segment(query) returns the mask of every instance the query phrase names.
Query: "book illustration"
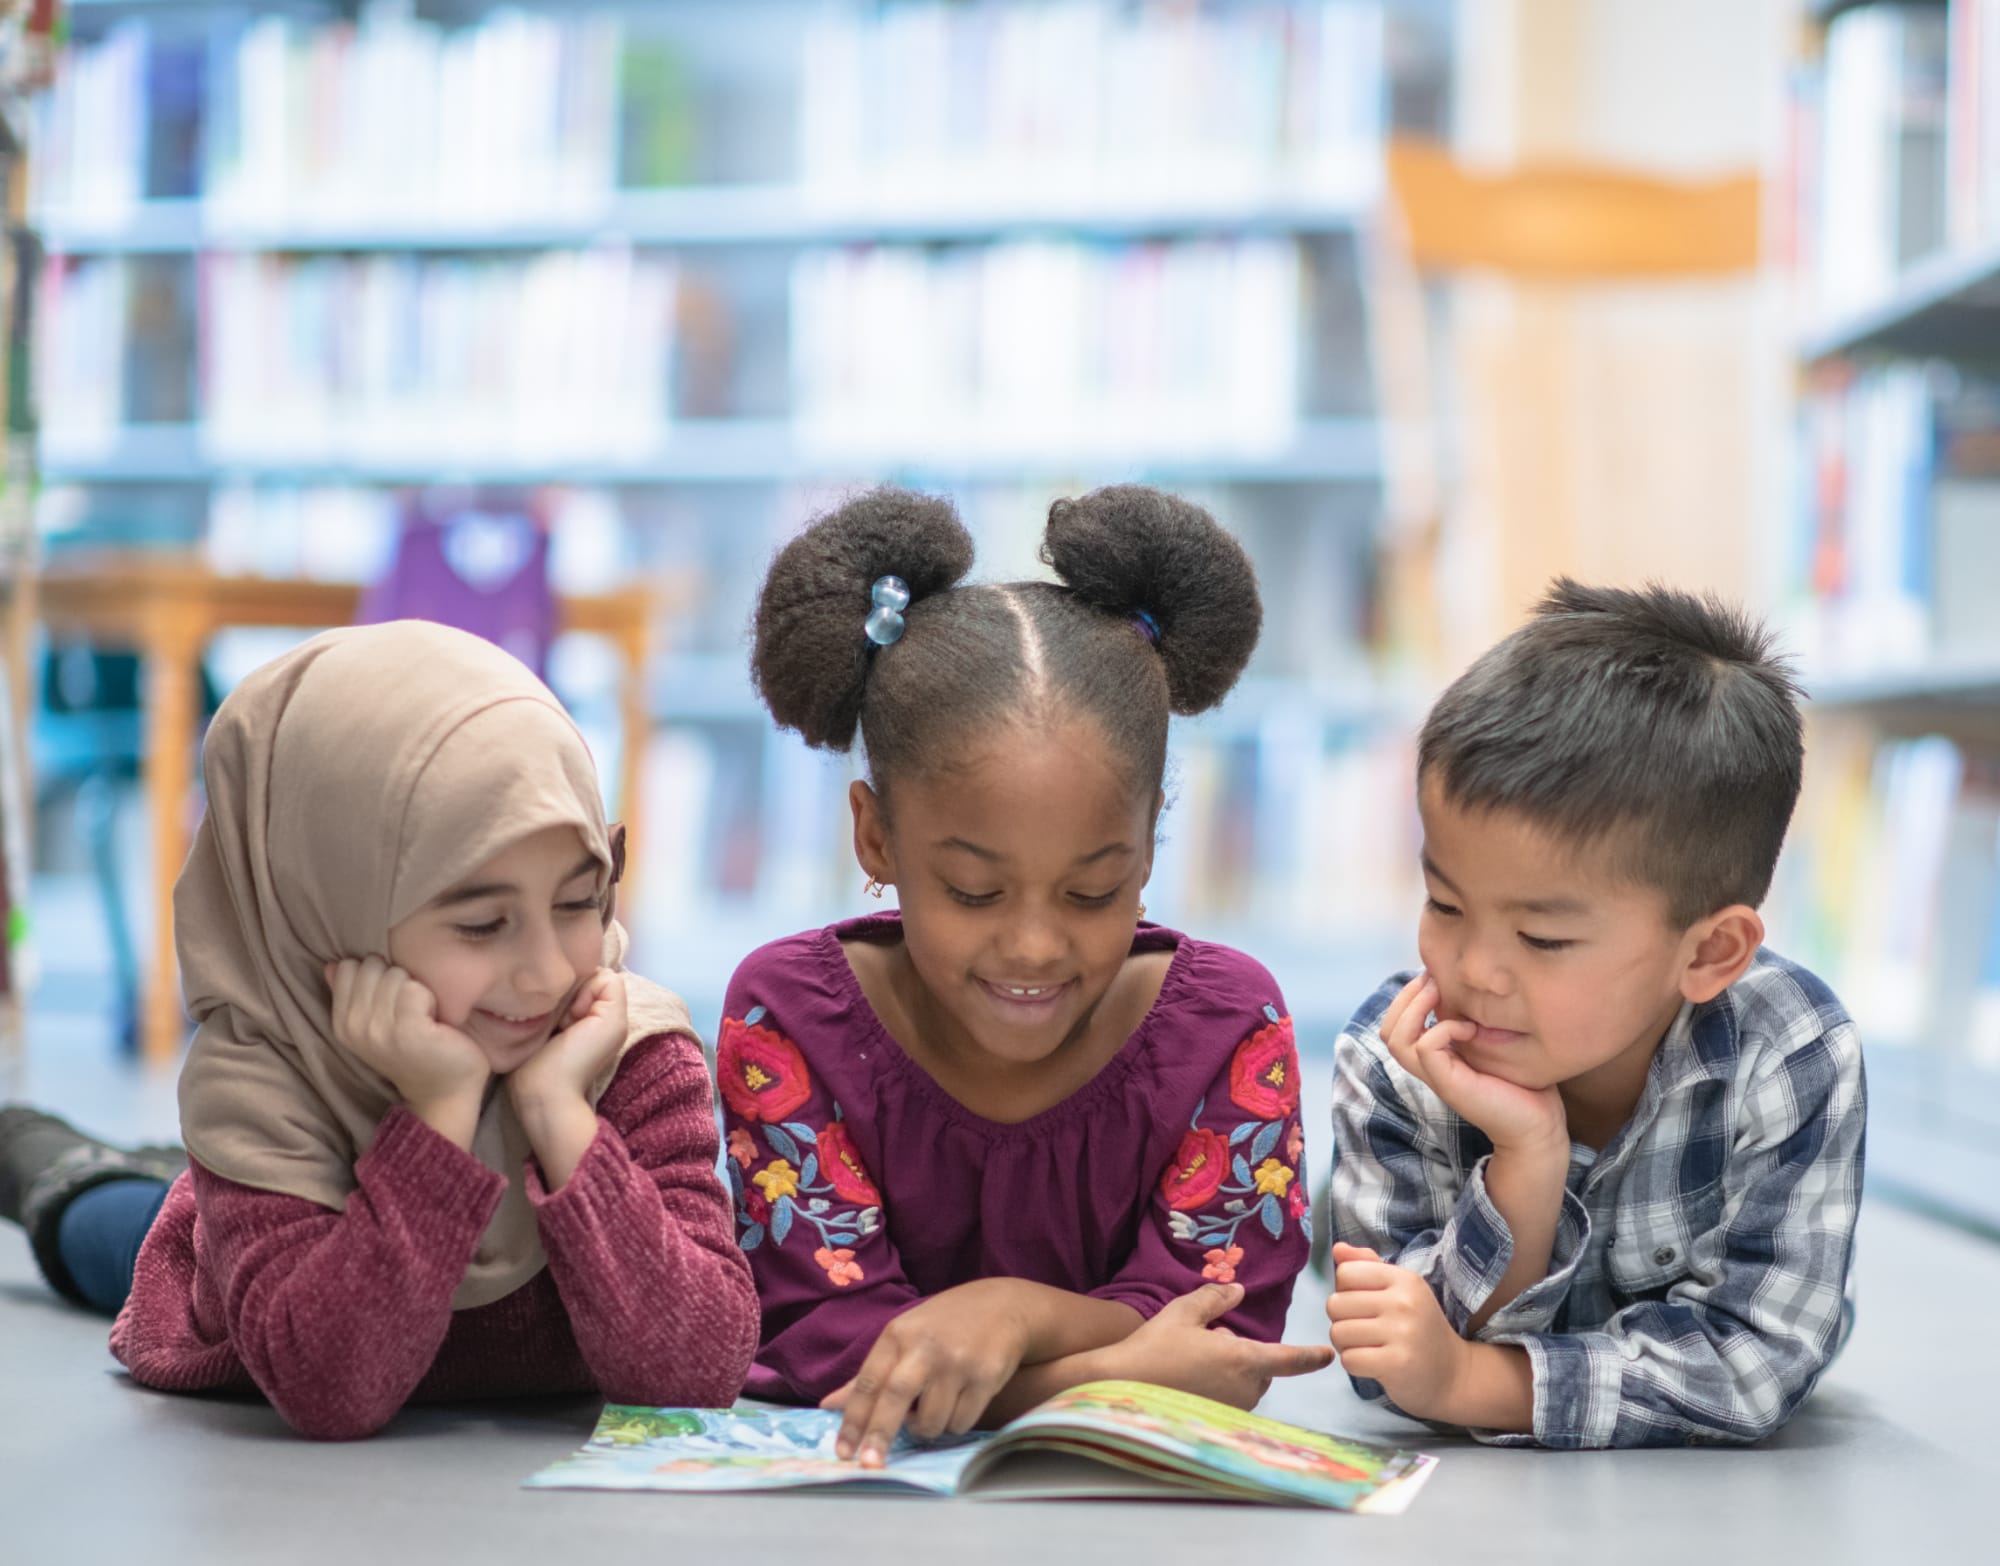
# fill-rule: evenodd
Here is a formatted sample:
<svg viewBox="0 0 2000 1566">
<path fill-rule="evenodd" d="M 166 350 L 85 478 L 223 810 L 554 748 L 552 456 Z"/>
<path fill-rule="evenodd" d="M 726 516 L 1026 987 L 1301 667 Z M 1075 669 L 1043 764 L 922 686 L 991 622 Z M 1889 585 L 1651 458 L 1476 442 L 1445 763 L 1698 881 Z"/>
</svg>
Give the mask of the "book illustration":
<svg viewBox="0 0 2000 1566">
<path fill-rule="evenodd" d="M 1401 1512 L 1427 1478 L 1436 1459 L 1309 1430 L 1168 1389 L 1131 1382 L 1099 1382 L 1066 1391 L 997 1431 L 925 1443 L 899 1434 L 883 1468 L 871 1471 L 834 1455 L 839 1414 L 744 1401 L 729 1409 L 651 1409 L 609 1404 L 585 1448 L 527 1479 L 527 1487 L 712 1492 L 830 1487 L 993 1499 L 1086 1498 L 1218 1499 L 1303 1504 L 1378 1514 Z"/>
</svg>

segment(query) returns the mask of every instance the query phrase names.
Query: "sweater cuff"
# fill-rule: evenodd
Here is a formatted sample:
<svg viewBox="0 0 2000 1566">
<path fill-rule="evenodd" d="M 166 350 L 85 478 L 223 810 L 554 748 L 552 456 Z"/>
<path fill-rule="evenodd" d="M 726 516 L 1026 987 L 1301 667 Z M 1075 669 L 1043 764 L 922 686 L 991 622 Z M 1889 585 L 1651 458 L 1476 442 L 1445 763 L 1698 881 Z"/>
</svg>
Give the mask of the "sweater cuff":
<svg viewBox="0 0 2000 1566">
<path fill-rule="evenodd" d="M 398 1206 L 421 1205 L 476 1221 L 481 1230 L 490 1221 L 505 1194 L 507 1183 L 503 1176 L 420 1120 L 406 1105 L 396 1104 L 381 1121 L 372 1145 L 355 1164 L 358 1185 L 394 1190 Z"/>
<path fill-rule="evenodd" d="M 524 1160 L 524 1187 L 545 1236 L 552 1226 L 557 1231 L 605 1228 L 629 1200 L 627 1180 L 634 1164 L 623 1137 L 599 1114 L 596 1131 L 567 1182 L 553 1193 L 547 1189 L 538 1160 L 532 1154 Z"/>
</svg>

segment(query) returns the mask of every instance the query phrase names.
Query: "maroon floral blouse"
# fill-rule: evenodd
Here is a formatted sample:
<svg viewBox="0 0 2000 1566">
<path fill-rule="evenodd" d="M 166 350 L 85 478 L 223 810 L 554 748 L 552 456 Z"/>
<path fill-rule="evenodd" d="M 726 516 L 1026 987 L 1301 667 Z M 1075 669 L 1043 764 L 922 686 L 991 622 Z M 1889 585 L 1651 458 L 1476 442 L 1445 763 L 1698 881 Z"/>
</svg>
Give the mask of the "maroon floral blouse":
<svg viewBox="0 0 2000 1566">
<path fill-rule="evenodd" d="M 925 1297 L 976 1279 L 1006 1275 L 1122 1302 L 1146 1317 L 1205 1280 L 1241 1282 L 1246 1295 L 1225 1324 L 1257 1340 L 1277 1341 L 1310 1244 L 1294 1030 L 1271 975 L 1246 955 L 1148 924 L 1137 931 L 1132 950 L 1174 952 L 1156 1003 L 1106 1067 L 1068 1099 L 1017 1125 L 987 1121 L 953 1099 L 893 1041 L 862 994 L 840 940 L 897 938 L 900 917 L 887 913 L 796 935 L 755 951 L 732 977 L 717 1047 L 737 1236 L 755 1275 L 764 1317 L 748 1395 L 811 1403 L 851 1378 L 887 1322 Z"/>
</svg>

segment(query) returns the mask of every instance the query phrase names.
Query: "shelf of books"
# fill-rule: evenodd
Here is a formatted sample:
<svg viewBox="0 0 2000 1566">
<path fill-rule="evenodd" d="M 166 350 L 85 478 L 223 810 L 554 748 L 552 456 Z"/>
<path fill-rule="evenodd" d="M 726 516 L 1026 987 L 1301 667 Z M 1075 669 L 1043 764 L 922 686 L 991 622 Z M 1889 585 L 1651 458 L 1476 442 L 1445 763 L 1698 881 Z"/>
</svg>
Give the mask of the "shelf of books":
<svg viewBox="0 0 2000 1566">
<path fill-rule="evenodd" d="M 1397 734 L 1415 699 L 1382 675 L 1375 590 L 1380 463 L 1360 242 L 1378 193 L 1392 58 L 1413 53 L 1378 0 L 1199 5 L 1092 0 L 929 3 L 691 0 L 679 5 L 101 2 L 73 6 L 63 72 L 37 117 L 36 212 L 48 245 L 36 339 L 46 548 L 194 548 L 221 569 L 364 579 L 386 559 L 401 489 L 532 485 L 552 521 L 557 588 L 582 593 L 658 570 L 701 581 L 648 678 L 655 711 L 640 947 L 701 1006 L 755 941 L 860 907 L 835 766 L 770 732 L 744 673 L 746 620 L 770 550 L 816 510 L 865 483 L 892 479 L 952 493 L 980 541 L 982 574 L 1031 575 L 1049 500 L 1104 481 L 1153 480 L 1197 496 L 1244 536 L 1267 587 L 1270 629 L 1246 690 L 1222 716 L 1183 727 L 1153 913 L 1240 941 L 1271 962 L 1301 1015 L 1331 1028 L 1397 958 L 1415 906 L 1407 759 Z M 617 671 L 585 644 L 558 649 L 556 683 L 589 722 L 612 712 Z M 269 644 L 239 639 L 214 655 L 223 676 Z"/>
<path fill-rule="evenodd" d="M 1954 0 L 1948 4 L 1833 6 L 1795 80 L 1793 226 L 1800 297 L 1812 322 L 1800 349 L 1795 520 L 1784 550 L 1791 631 L 1813 696 L 1807 787 L 1773 901 L 1775 942 L 1826 974 L 1854 1010 L 1868 1050 L 1871 1098 L 1870 1181 L 1988 1226 L 2000 1225 L 2000 627 L 1993 605 L 2000 582 L 2000 3 Z"/>
</svg>

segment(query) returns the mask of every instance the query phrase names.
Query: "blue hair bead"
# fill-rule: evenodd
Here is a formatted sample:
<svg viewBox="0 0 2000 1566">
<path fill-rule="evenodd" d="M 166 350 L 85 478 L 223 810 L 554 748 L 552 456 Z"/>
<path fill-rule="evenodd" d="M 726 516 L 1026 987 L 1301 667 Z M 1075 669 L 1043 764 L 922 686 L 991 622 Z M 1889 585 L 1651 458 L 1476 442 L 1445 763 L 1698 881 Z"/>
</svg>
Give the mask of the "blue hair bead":
<svg viewBox="0 0 2000 1566">
<path fill-rule="evenodd" d="M 864 631 L 868 640 L 875 645 L 884 647 L 894 644 L 905 632 L 905 619 L 901 611 L 909 604 L 911 595 L 905 581 L 893 575 L 884 575 L 874 582 L 871 589 L 871 601 L 874 606 L 864 622 Z"/>
<path fill-rule="evenodd" d="M 1132 615 L 1137 627 L 1150 643 L 1157 645 L 1160 637 L 1160 627 L 1155 617 L 1145 610 L 1135 610 Z"/>
<path fill-rule="evenodd" d="M 864 631 L 869 641 L 878 646 L 889 646 L 899 640 L 904 633 L 905 627 L 904 616 L 896 611 L 885 606 L 878 606 L 871 611 L 864 624 Z"/>
</svg>

